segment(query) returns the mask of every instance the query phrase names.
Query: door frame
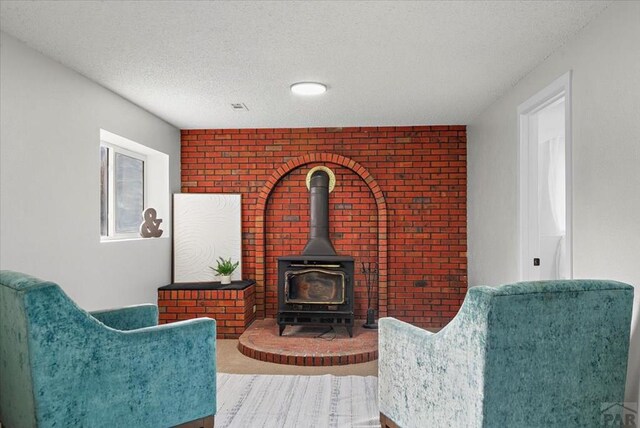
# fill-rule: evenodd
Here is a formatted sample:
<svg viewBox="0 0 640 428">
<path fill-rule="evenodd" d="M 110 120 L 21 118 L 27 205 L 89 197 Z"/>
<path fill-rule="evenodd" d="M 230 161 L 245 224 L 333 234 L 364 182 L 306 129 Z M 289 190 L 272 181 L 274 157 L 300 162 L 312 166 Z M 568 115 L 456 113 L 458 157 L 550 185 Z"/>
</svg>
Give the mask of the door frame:
<svg viewBox="0 0 640 428">
<path fill-rule="evenodd" d="M 530 135 L 529 128 L 529 118 L 561 97 L 565 97 L 565 146 L 566 208 L 566 252 L 569 278 L 573 278 L 573 269 L 572 186 L 572 145 L 571 84 L 572 72 L 568 71 L 546 87 L 518 106 L 517 112 L 518 116 L 518 136 L 519 140 L 518 149 L 518 243 L 519 248 L 518 267 L 519 280 L 524 280 L 530 263 L 533 263 L 528 254 L 529 238 L 527 226 L 529 222 L 529 203 L 527 191 L 529 184 L 529 139 Z"/>
</svg>

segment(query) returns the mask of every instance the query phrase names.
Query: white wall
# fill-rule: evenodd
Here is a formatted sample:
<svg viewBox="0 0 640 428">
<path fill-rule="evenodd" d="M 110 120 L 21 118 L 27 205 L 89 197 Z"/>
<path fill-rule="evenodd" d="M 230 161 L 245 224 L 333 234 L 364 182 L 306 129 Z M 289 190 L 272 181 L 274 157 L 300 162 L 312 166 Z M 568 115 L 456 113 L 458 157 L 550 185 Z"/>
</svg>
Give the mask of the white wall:
<svg viewBox="0 0 640 428">
<path fill-rule="evenodd" d="M 100 127 L 169 155 L 170 190 L 178 193 L 180 186 L 180 145 L 179 130 L 106 89 L 30 48 L 5 33 L 0 33 L 0 268 L 21 271 L 56 282 L 83 308 L 93 309 L 156 301 L 156 288 L 171 281 L 171 241 L 169 237 L 156 239 L 100 243 L 99 154 Z M 165 217 L 162 227 L 168 232 L 171 220 Z"/>
<path fill-rule="evenodd" d="M 517 185 L 517 106 L 569 70 L 573 70 L 572 92 L 573 124 L 573 222 L 574 278 L 608 278 L 626 282 L 636 286 L 627 389 L 627 401 L 638 401 L 638 385 L 640 381 L 640 332 L 639 319 L 640 295 L 640 2 L 617 2 L 610 6 L 563 47 L 540 65 L 468 126 L 468 213 L 469 285 L 506 283 L 518 280 Z"/>
</svg>

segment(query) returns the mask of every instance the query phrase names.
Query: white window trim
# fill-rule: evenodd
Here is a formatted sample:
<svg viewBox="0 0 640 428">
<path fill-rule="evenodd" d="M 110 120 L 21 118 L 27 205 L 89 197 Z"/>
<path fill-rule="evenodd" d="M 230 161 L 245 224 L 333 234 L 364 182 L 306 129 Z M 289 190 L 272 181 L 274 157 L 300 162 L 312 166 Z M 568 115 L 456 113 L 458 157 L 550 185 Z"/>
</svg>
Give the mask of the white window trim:
<svg viewBox="0 0 640 428">
<path fill-rule="evenodd" d="M 163 233 L 160 238 L 143 238 L 138 234 L 132 234 L 128 237 L 119 236 L 115 237 L 101 237 L 100 222 L 100 215 L 97 216 L 97 236 L 102 243 L 107 243 L 166 240 L 171 238 L 172 212 L 171 208 L 170 165 L 170 160 L 167 154 L 103 129 L 100 129 L 97 162 L 98 166 L 100 162 L 99 152 L 101 146 L 105 144 L 110 147 L 117 146 L 125 155 L 137 154 L 138 158 L 142 156 L 146 158 L 144 169 L 144 208 L 153 207 L 157 213 L 157 218 L 162 220 L 161 227 Z M 98 199 L 98 212 L 100 208 L 100 203 Z"/>
<path fill-rule="evenodd" d="M 101 241 L 106 241 L 132 239 L 140 238 L 139 231 L 127 233 L 116 233 L 115 220 L 115 205 L 117 188 L 115 185 L 115 157 L 116 153 L 143 161 L 143 212 L 148 206 L 148 171 L 147 156 L 137 152 L 129 150 L 117 145 L 101 139 L 100 146 L 108 148 L 108 207 L 107 212 L 108 224 L 107 228 L 108 236 L 101 236 Z M 142 215 L 140 221 L 142 224 Z"/>
</svg>

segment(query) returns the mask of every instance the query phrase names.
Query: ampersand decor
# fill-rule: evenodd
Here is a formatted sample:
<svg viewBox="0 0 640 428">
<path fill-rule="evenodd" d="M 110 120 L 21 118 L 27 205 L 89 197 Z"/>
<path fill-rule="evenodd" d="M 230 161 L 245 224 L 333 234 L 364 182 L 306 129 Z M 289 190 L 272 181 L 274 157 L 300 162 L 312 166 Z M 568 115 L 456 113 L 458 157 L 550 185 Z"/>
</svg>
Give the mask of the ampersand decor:
<svg viewBox="0 0 640 428">
<path fill-rule="evenodd" d="M 164 231 L 159 228 L 160 224 L 163 220 L 161 219 L 156 219 L 157 213 L 154 208 L 149 208 L 144 211 L 142 216 L 144 220 L 140 227 L 140 235 L 144 238 L 160 237 Z"/>
</svg>

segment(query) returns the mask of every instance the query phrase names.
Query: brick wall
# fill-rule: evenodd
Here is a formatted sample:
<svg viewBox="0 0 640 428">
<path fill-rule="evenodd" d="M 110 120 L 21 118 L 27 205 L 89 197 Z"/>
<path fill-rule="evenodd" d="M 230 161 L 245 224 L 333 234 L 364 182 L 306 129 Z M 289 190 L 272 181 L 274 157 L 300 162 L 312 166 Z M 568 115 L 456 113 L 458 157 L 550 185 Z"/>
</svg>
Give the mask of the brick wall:
<svg viewBox="0 0 640 428">
<path fill-rule="evenodd" d="M 383 279 L 387 287 L 379 297 L 389 315 L 426 327 L 444 325 L 457 313 L 467 287 L 466 238 L 466 131 L 464 126 L 418 126 L 412 127 L 207 130 L 182 130 L 182 191 L 194 193 L 242 193 L 243 229 L 243 277 L 262 279 L 257 286 L 258 315 L 274 316 L 276 308 L 276 256 L 300 253 L 308 238 L 308 193 L 304 182 L 308 169 L 322 163 L 336 172 L 337 187 L 330 195 L 330 235 L 338 254 L 355 256 L 357 272 L 362 262 L 385 260 Z M 356 315 L 363 318 L 366 308 L 366 296 L 363 277 L 359 272 L 356 276 Z M 291 160 L 318 153 L 332 162 L 318 162 L 321 156 L 311 157 L 303 165 L 291 167 Z M 380 212 L 380 198 L 372 193 L 383 192 L 387 211 Z M 380 236 L 379 221 L 382 217 L 388 228 L 387 236 Z M 267 198 L 265 212 L 261 212 L 260 194 Z M 264 231 L 259 225 L 264 215 Z M 265 249 L 255 247 L 263 241 Z M 275 175 L 277 184 L 269 184 Z M 264 268 L 260 261 L 264 255 Z"/>
</svg>

